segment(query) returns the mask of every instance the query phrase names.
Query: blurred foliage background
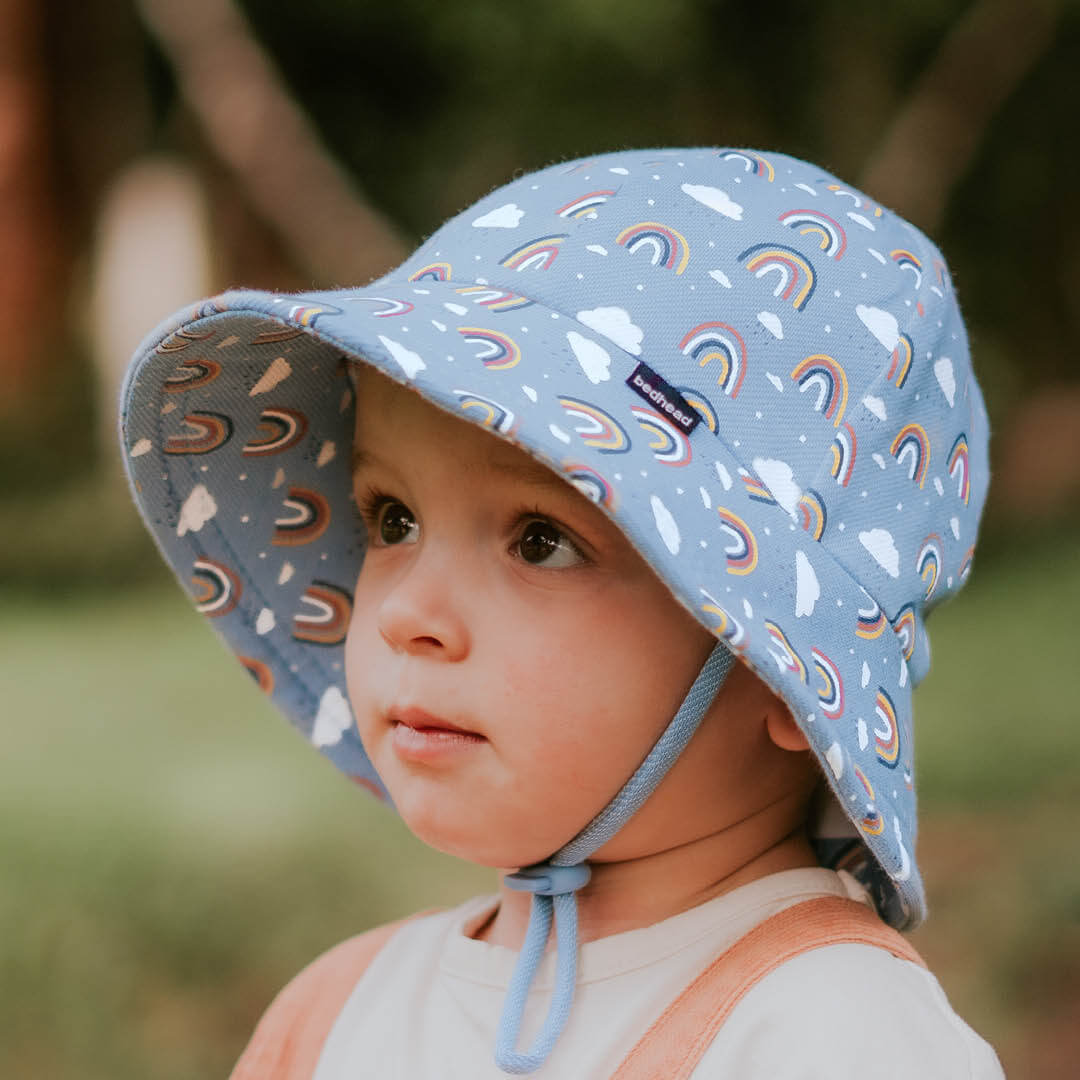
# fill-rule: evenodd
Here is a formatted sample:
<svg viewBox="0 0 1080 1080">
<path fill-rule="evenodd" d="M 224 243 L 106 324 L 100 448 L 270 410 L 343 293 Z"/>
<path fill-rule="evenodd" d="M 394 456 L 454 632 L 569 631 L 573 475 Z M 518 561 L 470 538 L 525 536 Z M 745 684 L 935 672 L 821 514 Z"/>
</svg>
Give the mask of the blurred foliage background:
<svg viewBox="0 0 1080 1080">
<path fill-rule="evenodd" d="M 273 991 L 322 948 L 378 921 L 491 887 L 489 877 L 428 852 L 300 745 L 187 608 L 128 504 L 114 431 L 119 374 L 142 334 L 183 303 L 236 284 L 285 289 L 354 284 L 383 273 L 444 219 L 513 175 L 565 158 L 626 146 L 713 144 L 783 150 L 818 162 L 924 227 L 945 249 L 965 313 L 993 427 L 991 492 L 970 587 L 932 620 L 935 670 L 917 694 L 923 861 L 933 916 L 916 938 L 960 1012 L 997 1046 L 1010 1078 L 1072 1077 L 1080 1051 L 1080 860 L 1071 819 L 1080 793 L 1080 710 L 1066 683 L 1080 638 L 1070 619 L 1080 599 L 1080 388 L 1075 342 L 1080 325 L 1080 220 L 1071 208 L 1080 149 L 1071 112 L 1080 68 L 1080 8 L 1067 0 L 911 0 L 904 4 L 622 0 L 332 2 L 267 0 L 4 0 L 0 5 L 0 671 L 0 1076 L 84 1079 L 224 1076 Z"/>
</svg>

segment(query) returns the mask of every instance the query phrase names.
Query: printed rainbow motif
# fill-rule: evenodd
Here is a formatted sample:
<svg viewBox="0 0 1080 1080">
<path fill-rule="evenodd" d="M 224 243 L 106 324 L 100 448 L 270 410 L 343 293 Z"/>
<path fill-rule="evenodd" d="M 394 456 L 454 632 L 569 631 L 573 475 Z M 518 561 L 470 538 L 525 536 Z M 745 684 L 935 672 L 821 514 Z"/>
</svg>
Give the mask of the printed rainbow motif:
<svg viewBox="0 0 1080 1080">
<path fill-rule="evenodd" d="M 684 335 L 678 346 L 683 354 L 696 360 L 701 368 L 713 361 L 719 362 L 720 374 L 716 381 L 727 396 L 736 399 L 746 373 L 747 359 L 745 342 L 737 330 L 723 322 L 712 321 L 697 325 Z"/>
<path fill-rule="evenodd" d="M 769 489 L 757 478 L 744 468 L 740 467 L 738 471 L 748 495 L 752 500 L 767 504 L 776 505 L 776 501 Z"/>
<path fill-rule="evenodd" d="M 894 704 L 884 688 L 879 687 L 876 695 L 875 712 L 882 726 L 873 728 L 875 740 L 875 749 L 877 756 L 886 767 L 895 768 L 898 760 L 899 752 L 899 730 Z"/>
<path fill-rule="evenodd" d="M 970 573 L 973 561 L 974 549 L 972 545 L 965 554 L 959 568 L 958 574 L 962 583 L 965 581 Z"/>
<path fill-rule="evenodd" d="M 629 451 L 631 444 L 630 439 L 623 428 L 616 419 L 595 405 L 570 397 L 560 397 L 559 401 L 564 410 L 579 423 L 573 428 L 586 445 L 603 453 L 623 453 Z"/>
<path fill-rule="evenodd" d="M 820 250 L 838 261 L 846 251 L 847 243 L 846 232 L 840 224 L 831 217 L 821 212 L 809 209 L 794 209 L 781 214 L 778 220 L 785 226 L 799 232 L 800 235 L 812 235 L 818 239 Z"/>
<path fill-rule="evenodd" d="M 744 651 L 748 642 L 746 631 L 742 623 L 738 620 L 706 590 L 699 589 L 706 601 L 701 605 L 701 610 L 705 613 L 712 616 L 715 621 L 711 629 L 714 635 L 721 638 L 731 648 L 738 653 Z"/>
<path fill-rule="evenodd" d="M 663 464 L 673 466 L 683 466 L 689 463 L 692 458 L 691 444 L 687 435 L 659 413 L 642 405 L 631 405 L 630 408 L 639 425 L 651 438 L 648 445 L 655 458 Z"/>
<path fill-rule="evenodd" d="M 806 666 L 793 648 L 780 626 L 769 620 L 764 620 L 764 624 L 771 641 L 769 652 L 781 667 L 798 675 L 803 683 L 808 683 Z M 778 651 L 773 651 L 774 645 Z"/>
<path fill-rule="evenodd" d="M 801 526 L 814 540 L 820 540 L 825 530 L 827 522 L 827 511 L 824 501 L 821 496 L 816 490 L 807 488 L 802 494 L 797 503 L 797 512 Z"/>
<path fill-rule="evenodd" d="M 319 305 L 315 304 L 295 304 L 290 307 L 286 316 L 293 322 L 305 327 L 313 327 L 319 318 L 326 315 L 342 315 L 342 309 L 328 304 Z"/>
<path fill-rule="evenodd" d="M 302 335 L 303 331 L 297 327 L 285 326 L 272 327 L 257 334 L 252 340 L 252 344 L 274 344 L 294 339 Z"/>
<path fill-rule="evenodd" d="M 233 423 L 227 415 L 210 412 L 193 412 L 183 416 L 183 423 L 193 430 L 191 434 L 170 436 L 165 443 L 162 450 L 167 454 L 203 454 L 217 449 L 229 441 L 233 433 Z"/>
<path fill-rule="evenodd" d="M 756 568 L 758 557 L 758 547 L 753 533 L 745 522 L 738 515 L 723 507 L 716 507 L 721 521 L 721 530 L 730 538 L 730 542 L 724 549 L 727 563 L 726 572 L 742 576 L 749 574 Z"/>
<path fill-rule="evenodd" d="M 920 489 L 923 488 L 930 460 L 930 450 L 929 439 L 924 428 L 919 423 L 911 422 L 899 430 L 890 447 L 890 453 L 902 466 L 906 457 L 909 479 L 916 481 Z"/>
<path fill-rule="evenodd" d="M 272 694 L 274 687 L 274 680 L 272 671 L 268 665 L 254 658 L 238 654 L 238 659 L 241 664 L 251 675 L 259 689 L 266 695 Z"/>
<path fill-rule="evenodd" d="M 831 458 L 830 473 L 840 486 L 846 487 L 850 480 L 856 458 L 857 440 L 853 429 L 849 423 L 844 421 L 833 440 L 830 450 Z"/>
<path fill-rule="evenodd" d="M 939 535 L 932 533 L 923 540 L 919 548 L 916 559 L 916 570 L 923 581 L 925 586 L 924 599 L 928 600 L 932 597 L 937 585 L 943 558 L 943 544 Z"/>
<path fill-rule="evenodd" d="M 492 399 L 468 390 L 454 389 L 454 393 L 458 399 L 459 408 L 464 412 L 474 412 L 479 414 L 481 424 L 503 435 L 512 435 L 516 424 L 516 417 L 514 412 Z"/>
<path fill-rule="evenodd" d="M 916 290 L 920 287 L 922 282 L 922 264 L 915 254 L 905 249 L 896 249 L 890 252 L 890 256 L 896 263 L 899 268 L 912 274 L 914 278 Z"/>
<path fill-rule="evenodd" d="M 886 374 L 887 381 L 894 382 L 897 389 L 902 389 L 906 382 L 911 366 L 913 354 L 913 344 L 911 339 L 906 333 L 900 332 L 898 342 L 892 352 L 890 359 L 890 365 Z"/>
<path fill-rule="evenodd" d="M 853 765 L 854 774 L 866 793 L 872 803 L 876 798 L 876 794 L 871 783 L 862 770 L 858 765 Z"/>
<path fill-rule="evenodd" d="M 835 359 L 825 354 L 814 354 L 807 357 L 793 368 L 791 376 L 798 384 L 801 394 L 812 388 L 816 389 L 818 395 L 813 408 L 833 421 L 834 427 L 838 428 L 843 420 L 848 398 L 848 383 L 845 371 Z"/>
<path fill-rule="evenodd" d="M 947 270 L 946 264 L 940 258 L 934 257 L 932 263 L 936 275 L 938 284 L 942 290 L 951 290 L 951 282 Z"/>
<path fill-rule="evenodd" d="M 846 188 L 838 184 L 827 185 L 827 189 L 837 196 L 850 198 L 857 209 L 864 210 L 871 210 L 874 216 L 880 218 L 883 212 L 881 207 L 871 202 L 863 196 L 856 192 Z"/>
<path fill-rule="evenodd" d="M 884 820 L 873 804 L 877 798 L 873 787 L 863 771 L 857 764 L 853 764 L 853 773 L 865 792 L 869 800 L 866 807 L 866 811 L 860 822 L 860 827 L 868 834 L 874 836 L 882 835 L 884 828 Z"/>
<path fill-rule="evenodd" d="M 816 690 L 821 703 L 822 710 L 826 716 L 835 719 L 843 713 L 845 704 L 842 678 L 834 662 L 823 652 L 816 647 L 812 647 L 812 657 L 815 668 L 823 684 Z"/>
<path fill-rule="evenodd" d="M 371 303 L 385 305 L 383 309 L 372 313 L 374 317 L 385 318 L 406 314 L 414 310 L 414 304 L 405 300 L 382 297 L 350 297 L 350 301 L 356 303 Z"/>
<path fill-rule="evenodd" d="M 496 371 L 507 370 L 517 365 L 521 358 L 520 348 L 513 339 L 504 333 L 486 328 L 465 326 L 457 328 L 457 332 L 470 344 L 478 344 L 482 348 L 474 355 L 481 360 L 487 369 Z"/>
<path fill-rule="evenodd" d="M 807 259 L 794 249 L 783 245 L 768 243 L 762 243 L 747 248 L 737 258 L 754 277 L 763 278 L 769 274 L 777 274 L 777 283 L 772 295 L 790 302 L 796 311 L 803 310 L 815 290 L 816 276 L 812 266 Z"/>
<path fill-rule="evenodd" d="M 607 199 L 615 194 L 614 189 L 599 189 L 580 196 L 558 209 L 557 213 L 564 219 L 588 217 L 595 217 L 597 208 L 605 203 Z"/>
<path fill-rule="evenodd" d="M 561 245 L 569 234 L 554 234 L 535 239 L 513 250 L 500 260 L 500 266 L 520 272 L 526 270 L 548 270 L 557 257 Z"/>
<path fill-rule="evenodd" d="M 916 620 L 913 606 L 909 603 L 904 605 L 900 610 L 896 618 L 892 623 L 892 628 L 900 640 L 902 654 L 906 662 L 910 660 L 915 648 L 916 630 Z"/>
<path fill-rule="evenodd" d="M 329 501 L 320 493 L 311 489 L 290 486 L 288 495 L 283 501 L 283 507 L 292 513 L 275 519 L 275 530 L 271 542 L 276 546 L 298 546 L 312 542 L 322 536 L 330 522 L 331 513 Z"/>
<path fill-rule="evenodd" d="M 218 617 L 226 615 L 234 610 L 242 593 L 241 581 L 234 571 L 221 562 L 205 557 L 199 557 L 193 564 L 193 575 L 191 579 L 196 610 L 209 617 Z"/>
<path fill-rule="evenodd" d="M 418 282 L 423 280 L 442 281 L 448 281 L 452 279 L 452 267 L 450 263 L 442 261 L 430 263 L 419 269 L 407 278 L 408 282 Z"/>
<path fill-rule="evenodd" d="M 306 435 L 308 428 L 307 418 L 302 412 L 292 409 L 275 407 L 262 409 L 259 420 L 258 430 L 261 435 L 256 435 L 244 446 L 242 451 L 245 456 L 267 456 L 286 451 L 294 446 Z"/>
<path fill-rule="evenodd" d="M 686 268 L 690 255 L 689 246 L 684 236 L 676 230 L 657 222 L 645 221 L 628 227 L 620 232 L 615 242 L 632 254 L 642 249 L 651 251 L 650 261 L 653 266 L 660 265 L 667 269 L 673 269 L 677 275 L 681 275 Z"/>
<path fill-rule="evenodd" d="M 958 482 L 958 494 L 964 504 L 968 506 L 970 491 L 970 474 L 968 445 L 966 441 L 966 433 L 961 433 L 955 441 L 950 452 L 947 465 L 949 476 Z"/>
<path fill-rule="evenodd" d="M 455 292 L 471 299 L 474 304 L 486 307 L 489 311 L 501 311 L 514 310 L 530 306 L 535 301 L 509 290 L 492 286 L 477 284 L 456 288 Z"/>
<path fill-rule="evenodd" d="M 717 412 L 711 401 L 698 391 L 689 387 L 676 387 L 683 398 L 701 417 L 709 431 L 715 436 L 719 431 L 719 421 Z"/>
<path fill-rule="evenodd" d="M 184 326 L 174 332 L 167 337 L 155 348 L 155 352 L 164 355 L 173 352 L 181 351 L 191 346 L 212 337 L 215 331 L 211 330 L 200 332 L 193 329 L 189 326 Z"/>
<path fill-rule="evenodd" d="M 205 357 L 191 358 L 179 365 L 174 372 L 164 379 L 162 388 L 165 393 L 178 393 L 203 387 L 221 375 L 222 366 L 219 362 Z"/>
<path fill-rule="evenodd" d="M 857 613 L 856 636 L 868 640 L 876 639 L 881 635 L 888 623 L 884 612 L 878 603 L 866 594 L 871 606 L 864 608 L 859 608 Z"/>
<path fill-rule="evenodd" d="M 563 461 L 562 467 L 569 481 L 592 502 L 610 511 L 616 509 L 616 494 L 614 489 L 604 476 L 587 464 L 571 461 Z"/>
<path fill-rule="evenodd" d="M 301 604 L 307 606 L 307 611 L 302 610 L 294 615 L 292 635 L 294 639 L 314 644 L 331 646 L 338 645 L 345 639 L 351 615 L 352 595 L 344 589 L 327 582 L 314 580 L 301 597 Z"/>
<path fill-rule="evenodd" d="M 763 156 L 753 151 L 747 150 L 728 150 L 717 152 L 724 161 L 741 161 L 746 172 L 764 179 L 768 182 L 773 182 L 775 177 L 775 170 L 771 163 Z"/>
</svg>

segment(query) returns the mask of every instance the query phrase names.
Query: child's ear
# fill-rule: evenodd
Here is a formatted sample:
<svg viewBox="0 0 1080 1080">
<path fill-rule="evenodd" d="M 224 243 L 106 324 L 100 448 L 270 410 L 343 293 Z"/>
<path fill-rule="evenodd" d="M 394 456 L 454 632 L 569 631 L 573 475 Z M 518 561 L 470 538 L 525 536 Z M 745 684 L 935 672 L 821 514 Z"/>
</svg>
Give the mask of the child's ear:
<svg viewBox="0 0 1080 1080">
<path fill-rule="evenodd" d="M 788 707 L 779 697 L 773 695 L 768 703 L 765 717 L 766 727 L 770 740 L 780 749 L 795 752 L 809 750 L 808 740 L 795 721 Z"/>
</svg>

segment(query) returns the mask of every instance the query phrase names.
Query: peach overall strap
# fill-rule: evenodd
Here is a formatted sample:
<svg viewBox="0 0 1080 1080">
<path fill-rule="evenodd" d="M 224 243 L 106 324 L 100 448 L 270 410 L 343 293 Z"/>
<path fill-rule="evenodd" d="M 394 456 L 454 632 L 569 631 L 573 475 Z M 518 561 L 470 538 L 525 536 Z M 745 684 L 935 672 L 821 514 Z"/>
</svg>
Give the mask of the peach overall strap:
<svg viewBox="0 0 1080 1080">
<path fill-rule="evenodd" d="M 403 924 L 429 912 L 424 912 L 350 938 L 327 951 L 306 967 L 282 989 L 261 1018 L 247 1046 L 230 1075 L 230 1080 L 311 1080 L 327 1037 L 353 988 L 379 951 Z"/>
<path fill-rule="evenodd" d="M 841 897 L 824 897 L 794 904 L 761 923 L 734 944 L 701 973 L 663 1013 L 618 1067 L 611 1080 L 687 1080 L 734 1007 L 756 983 L 788 960 L 816 948 L 836 944 L 865 944 L 883 948 L 900 958 L 926 967 L 925 962 L 900 934 L 882 922 L 876 914 L 863 904 Z"/>
</svg>

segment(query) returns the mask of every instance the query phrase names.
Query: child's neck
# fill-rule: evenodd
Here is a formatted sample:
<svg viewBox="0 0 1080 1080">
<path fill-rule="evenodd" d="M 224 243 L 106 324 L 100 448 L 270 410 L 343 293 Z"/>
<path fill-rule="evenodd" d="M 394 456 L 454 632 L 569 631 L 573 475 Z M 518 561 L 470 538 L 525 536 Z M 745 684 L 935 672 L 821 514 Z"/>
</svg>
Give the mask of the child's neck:
<svg viewBox="0 0 1080 1080">
<path fill-rule="evenodd" d="M 803 826 L 780 834 L 761 829 L 762 821 L 755 816 L 703 837 L 622 861 L 590 861 L 592 876 L 588 885 L 578 892 L 578 938 L 582 943 L 657 923 L 757 879 L 784 870 L 818 865 Z M 501 885 L 499 906 L 484 923 L 469 932 L 469 937 L 515 949 L 522 946 L 529 917 L 531 896 Z"/>
</svg>

